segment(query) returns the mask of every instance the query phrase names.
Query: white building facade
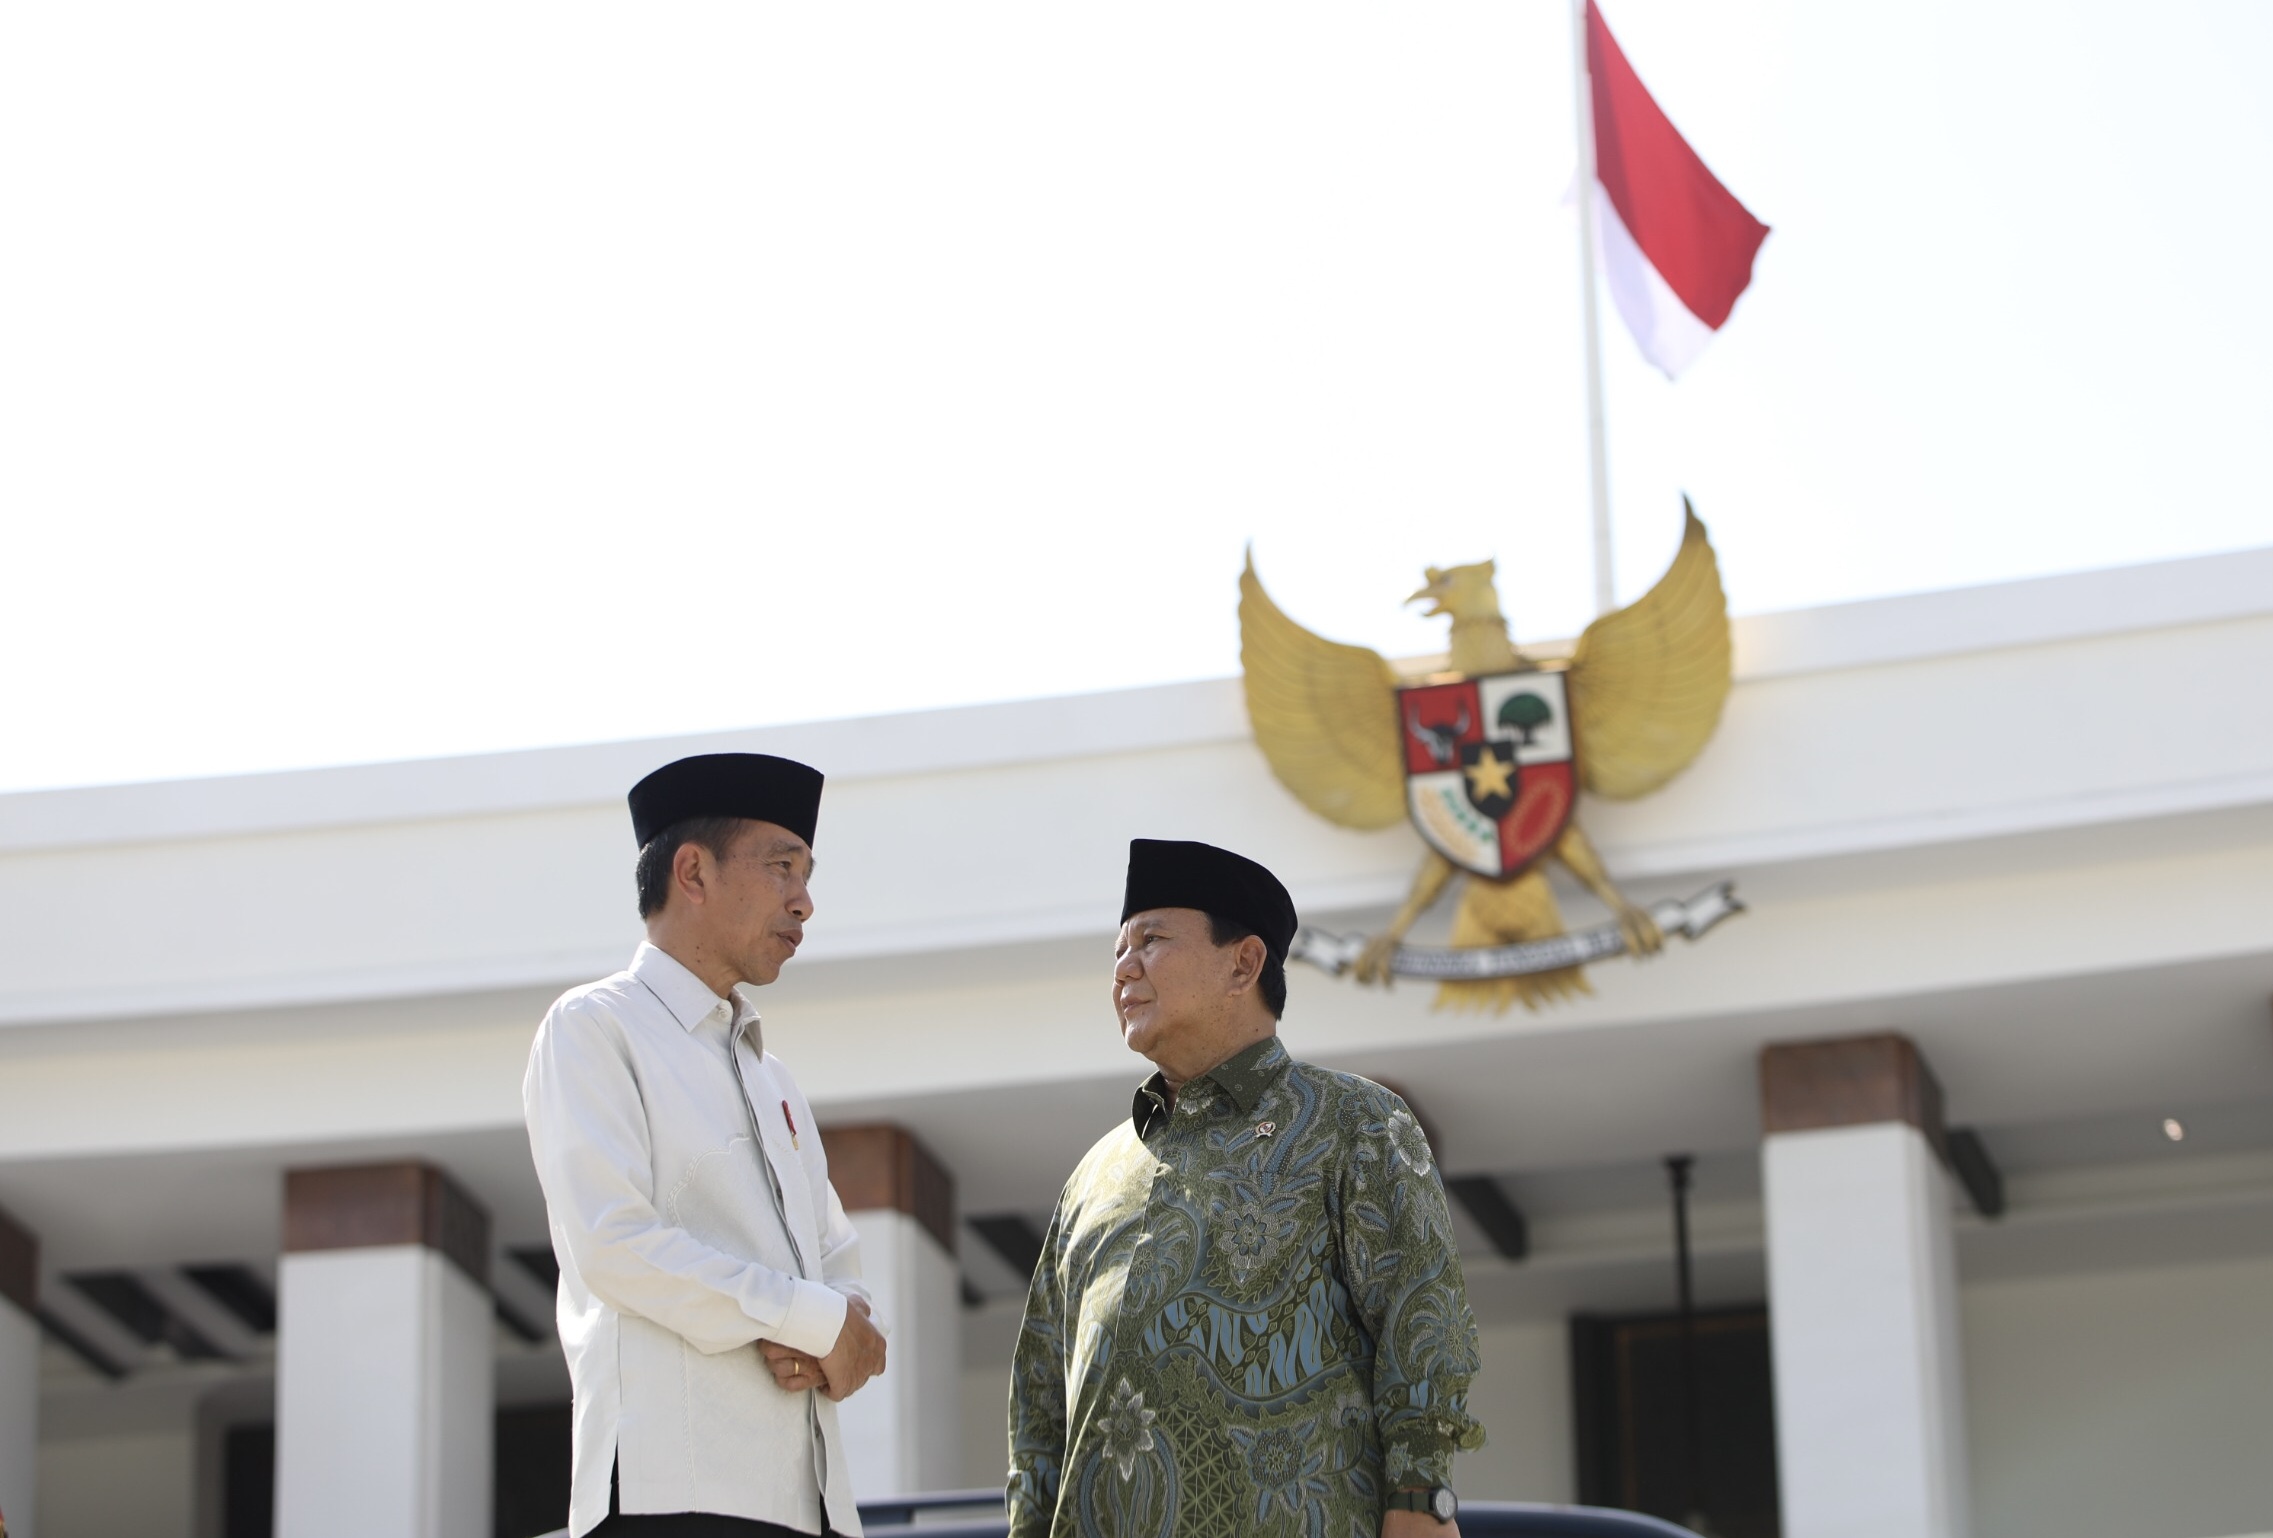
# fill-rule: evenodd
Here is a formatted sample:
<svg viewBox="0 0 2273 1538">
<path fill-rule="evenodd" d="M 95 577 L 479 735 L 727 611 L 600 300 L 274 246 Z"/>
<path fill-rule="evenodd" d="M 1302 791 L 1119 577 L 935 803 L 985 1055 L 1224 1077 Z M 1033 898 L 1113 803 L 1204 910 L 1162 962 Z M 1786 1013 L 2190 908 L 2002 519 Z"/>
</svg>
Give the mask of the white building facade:
<svg viewBox="0 0 2273 1538">
<path fill-rule="evenodd" d="M 12 1538 L 224 1538 L 268 1512 L 278 1534 L 536 1534 L 510 1506 L 541 1472 L 567 1382 L 549 1328 L 544 1216 L 520 1121 L 519 1080 L 535 1021 L 560 989 L 621 967 L 638 938 L 623 790 L 655 764 L 694 750 L 780 751 L 829 773 L 809 944 L 763 1001 L 768 1036 L 820 1113 L 895 1327 L 893 1370 L 846 1421 L 864 1490 L 998 1484 L 1021 1251 L 1078 1154 L 1126 1108 L 1141 1067 L 1118 1043 L 1106 993 L 1128 837 L 1202 837 L 1270 863 L 1318 927 L 1372 929 L 1402 896 L 1420 845 L 1406 829 L 1355 835 L 1315 820 L 1273 780 L 1248 736 L 1236 679 L 917 715 L 455 760 L 0 797 L 0 1502 Z M 1674 1295 L 1664 1156 L 1693 1154 L 1697 1299 L 1715 1330 L 1765 1313 L 1774 1522 L 1796 1538 L 2214 1538 L 2273 1531 L 2273 550 L 1740 620 L 1736 688 L 1715 743 L 1658 796 L 1581 810 L 1615 877 L 1643 901 L 1733 878 L 1748 912 L 1650 962 L 1597 964 L 1591 997 L 1535 1015 L 1436 1012 L 1426 987 L 1368 990 L 1296 967 L 1283 1033 L 1295 1054 L 1393 1082 L 1421 1109 L 1448 1175 L 1490 1183 L 1506 1212 L 1461 1207 L 1464 1262 L 1485 1348 L 1473 1404 L 1491 1440 L 1459 1466 L 1462 1496 L 1566 1501 L 1634 1481 L 1605 1426 L 1649 1438 L 1648 1349 Z M 1715 1437 L 1743 1418 L 1714 1399 Z"/>
</svg>

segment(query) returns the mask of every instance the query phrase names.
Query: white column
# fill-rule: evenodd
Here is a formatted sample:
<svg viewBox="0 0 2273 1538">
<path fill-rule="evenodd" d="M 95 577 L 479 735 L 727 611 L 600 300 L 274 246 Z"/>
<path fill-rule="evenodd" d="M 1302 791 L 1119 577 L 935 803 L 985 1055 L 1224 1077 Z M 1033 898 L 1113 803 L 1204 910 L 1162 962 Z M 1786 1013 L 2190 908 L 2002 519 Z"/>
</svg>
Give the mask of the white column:
<svg viewBox="0 0 2273 1538">
<path fill-rule="evenodd" d="M 37 1476 L 40 1332 L 36 1317 L 37 1244 L 31 1233 L 0 1210 L 0 1515 L 5 1517 L 9 1538 L 33 1538 L 37 1531 Z"/>
<path fill-rule="evenodd" d="M 1941 1138 L 1939 1088 L 1907 1039 L 1884 1036 L 1768 1048 L 1762 1058 L 1766 1135 L 1763 1153 L 1771 1332 L 1783 1531 L 1791 1538 L 1966 1538 L 1969 1520 L 1950 1181 L 1937 1151 Z"/>
<path fill-rule="evenodd" d="M 952 1184 L 945 1171 L 904 1129 L 880 1126 L 824 1130 L 833 1184 L 860 1234 L 863 1277 L 890 1328 L 887 1371 L 838 1408 L 855 1494 L 863 1499 L 959 1486 L 962 1442 L 959 1395 L 962 1360 L 959 1268 L 949 1247 L 953 1239 Z"/>
<path fill-rule="evenodd" d="M 961 1369 L 959 1275 L 955 1260 L 917 1220 L 896 1210 L 868 1210 L 850 1215 L 860 1234 L 865 1277 L 883 1317 L 891 1323 L 887 1372 L 838 1408 L 855 1490 L 860 1498 L 957 1487 L 961 1436 L 957 1397 Z"/>
<path fill-rule="evenodd" d="M 279 1272 L 276 1532 L 279 1538 L 487 1538 L 492 1526 L 493 1310 L 485 1284 L 488 1218 L 440 1171 L 416 1163 L 291 1173 L 287 1182 L 285 1249 Z"/>
</svg>

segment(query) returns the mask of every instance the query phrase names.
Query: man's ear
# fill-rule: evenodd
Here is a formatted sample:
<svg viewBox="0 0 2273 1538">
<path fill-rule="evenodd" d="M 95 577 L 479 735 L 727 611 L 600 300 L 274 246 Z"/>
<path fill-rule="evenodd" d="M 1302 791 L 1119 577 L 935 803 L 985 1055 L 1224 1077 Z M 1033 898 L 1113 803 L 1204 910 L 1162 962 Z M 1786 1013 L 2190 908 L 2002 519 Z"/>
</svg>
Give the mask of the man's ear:
<svg viewBox="0 0 2273 1538">
<path fill-rule="evenodd" d="M 671 886 L 685 894 L 689 901 L 700 904 L 706 901 L 706 875 L 704 861 L 708 851 L 699 843 L 690 839 L 680 845 L 674 854 L 671 869 Z"/>
<path fill-rule="evenodd" d="M 1236 943 L 1232 976 L 1232 992 L 1243 992 L 1256 985 L 1268 956 L 1268 948 L 1260 937 L 1249 934 Z"/>
</svg>

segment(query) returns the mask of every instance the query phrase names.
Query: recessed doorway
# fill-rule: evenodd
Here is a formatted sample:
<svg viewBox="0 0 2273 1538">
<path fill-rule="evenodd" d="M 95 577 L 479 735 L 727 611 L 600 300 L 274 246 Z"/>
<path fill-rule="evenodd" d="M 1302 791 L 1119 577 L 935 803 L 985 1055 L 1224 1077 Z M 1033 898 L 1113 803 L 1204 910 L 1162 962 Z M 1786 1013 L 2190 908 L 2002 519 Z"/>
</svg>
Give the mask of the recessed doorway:
<svg viewBox="0 0 2273 1538">
<path fill-rule="evenodd" d="M 1780 1538 L 1772 1378 L 1766 1308 L 1699 1310 L 1694 1317 L 1695 1457 L 1691 1459 L 1689 1398 L 1684 1394 L 1681 1316 L 1677 1313 L 1614 1317 L 1579 1315 L 1570 1320 L 1578 1500 L 1691 1523 L 1700 1515 L 1710 1538 Z"/>
</svg>

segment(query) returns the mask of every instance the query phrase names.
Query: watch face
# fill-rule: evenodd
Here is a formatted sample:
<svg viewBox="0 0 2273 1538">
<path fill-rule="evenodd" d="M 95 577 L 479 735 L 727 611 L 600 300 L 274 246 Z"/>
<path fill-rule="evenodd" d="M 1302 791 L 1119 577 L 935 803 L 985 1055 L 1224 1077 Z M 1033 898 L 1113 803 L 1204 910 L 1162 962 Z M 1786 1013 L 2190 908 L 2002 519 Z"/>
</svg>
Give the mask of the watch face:
<svg viewBox="0 0 2273 1538">
<path fill-rule="evenodd" d="M 1446 1487 L 1438 1487 L 1432 1492 L 1431 1499 L 1432 1515 L 1440 1522 L 1450 1522 L 1456 1516 L 1458 1504 L 1454 1492 Z"/>
</svg>

